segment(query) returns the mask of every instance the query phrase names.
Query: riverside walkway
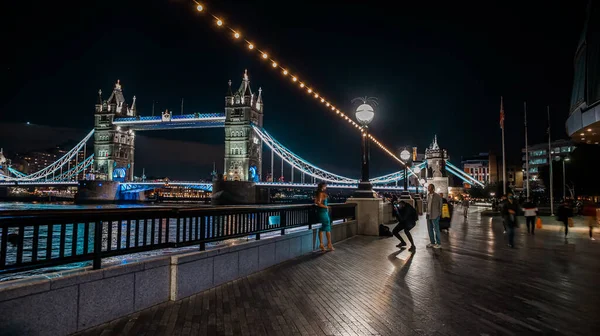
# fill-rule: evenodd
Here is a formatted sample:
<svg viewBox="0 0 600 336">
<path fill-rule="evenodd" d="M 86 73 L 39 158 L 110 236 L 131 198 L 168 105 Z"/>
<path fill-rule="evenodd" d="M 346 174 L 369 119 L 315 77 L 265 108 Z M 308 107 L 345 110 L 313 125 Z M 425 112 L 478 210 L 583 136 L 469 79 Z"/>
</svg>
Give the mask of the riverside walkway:
<svg viewBox="0 0 600 336">
<path fill-rule="evenodd" d="M 593 335 L 600 329 L 600 242 L 589 240 L 586 227 L 575 227 L 566 242 L 557 224 L 547 225 L 534 236 L 528 236 L 523 220 L 516 234 L 516 249 L 508 249 L 499 218 L 480 217 L 478 210 L 473 209 L 466 223 L 461 216 L 455 216 L 450 233 L 443 235 L 441 250 L 426 249 L 427 230 L 423 219 L 413 231 L 417 247 L 416 253 L 398 252 L 396 239 L 358 236 L 336 244 L 336 251 L 305 256 L 176 302 L 165 303 L 86 331 L 78 335 L 530 335 Z"/>
</svg>

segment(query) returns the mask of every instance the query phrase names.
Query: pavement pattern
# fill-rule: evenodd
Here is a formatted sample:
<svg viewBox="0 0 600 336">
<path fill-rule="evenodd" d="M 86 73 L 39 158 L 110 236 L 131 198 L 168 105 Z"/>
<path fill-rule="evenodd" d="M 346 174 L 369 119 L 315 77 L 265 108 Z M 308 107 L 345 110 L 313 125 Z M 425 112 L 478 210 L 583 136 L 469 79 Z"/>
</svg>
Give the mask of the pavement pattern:
<svg viewBox="0 0 600 336">
<path fill-rule="evenodd" d="M 461 212 L 456 210 L 449 233 L 442 233 L 442 250 L 426 248 L 428 237 L 425 220 L 421 219 L 413 231 L 417 248 L 414 254 L 394 247 L 398 242 L 394 237 L 386 238 L 359 236 L 337 243 L 335 252 L 315 253 L 301 257 L 176 302 L 168 302 L 85 331 L 78 335 L 459 335 L 594 335 L 600 328 L 600 241 L 591 241 L 579 220 L 565 241 L 561 227 L 551 218 L 544 218 L 544 228 L 528 236 L 523 219 L 515 237 L 516 249 L 508 248 L 500 218 L 480 217 L 480 209 L 472 208 L 466 221 Z"/>
</svg>

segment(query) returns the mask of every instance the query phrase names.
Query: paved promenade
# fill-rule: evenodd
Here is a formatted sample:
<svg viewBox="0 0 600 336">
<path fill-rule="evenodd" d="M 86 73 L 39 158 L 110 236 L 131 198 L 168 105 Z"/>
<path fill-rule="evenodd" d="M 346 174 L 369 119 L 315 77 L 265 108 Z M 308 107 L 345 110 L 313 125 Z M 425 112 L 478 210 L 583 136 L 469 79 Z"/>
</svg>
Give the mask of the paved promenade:
<svg viewBox="0 0 600 336">
<path fill-rule="evenodd" d="M 587 239 L 587 228 L 576 228 L 567 242 L 557 225 L 547 225 L 534 236 L 528 236 L 523 222 L 516 235 L 516 249 L 508 249 L 499 218 L 480 217 L 476 209 L 472 209 L 466 224 L 462 217 L 455 217 L 449 234 L 443 234 L 441 250 L 426 249 L 427 231 L 423 219 L 413 231 L 417 247 L 416 253 L 398 252 L 396 239 L 359 236 L 337 244 L 335 252 L 317 253 L 294 260 L 177 302 L 166 303 L 87 331 L 81 335 L 438 335 L 595 335 L 600 329 L 600 242 Z"/>
</svg>

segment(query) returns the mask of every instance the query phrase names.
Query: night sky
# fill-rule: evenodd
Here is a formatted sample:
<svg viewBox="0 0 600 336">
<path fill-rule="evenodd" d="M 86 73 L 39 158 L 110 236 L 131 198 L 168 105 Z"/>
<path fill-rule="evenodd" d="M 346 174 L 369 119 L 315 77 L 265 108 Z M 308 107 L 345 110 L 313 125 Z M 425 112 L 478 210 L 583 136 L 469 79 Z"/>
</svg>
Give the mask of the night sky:
<svg viewBox="0 0 600 336">
<path fill-rule="evenodd" d="M 455 165 L 462 157 L 500 148 L 499 110 L 500 96 L 505 96 L 507 156 L 518 163 L 523 145 L 523 101 L 527 100 L 531 143 L 545 142 L 546 105 L 551 105 L 553 138 L 566 138 L 564 123 L 567 118 L 573 74 L 572 61 L 585 16 L 586 1 L 497 1 L 469 2 L 309 1 L 293 2 L 241 1 L 205 1 L 206 7 L 247 36 L 345 111 L 352 109 L 351 99 L 360 96 L 377 96 L 380 102 L 371 130 L 387 147 L 399 150 L 403 146 L 418 146 L 421 152 L 437 133 L 440 145 L 447 148 Z M 150 116 L 154 99 L 157 112 L 169 108 L 179 114 L 181 97 L 185 99 L 185 113 L 222 112 L 229 78 L 237 89 L 245 68 L 249 71 L 252 90 L 262 87 L 265 104 L 264 127 L 278 140 L 299 155 L 321 167 L 340 174 L 359 177 L 359 134 L 283 77 L 241 43 L 234 42 L 229 33 L 214 24 L 214 20 L 195 11 L 195 3 L 185 0 L 39 2 L 10 1 L 2 16 L 4 28 L 0 107 L 1 123 L 30 123 L 79 129 L 84 134 L 93 127 L 93 111 L 98 89 L 102 89 L 106 100 L 116 80 L 120 79 L 128 103 L 136 94 L 139 114 Z M 137 176 L 145 166 L 148 173 L 182 179 L 205 178 L 215 159 L 222 170 L 223 129 L 143 133 L 137 140 L 136 164 Z M 373 149 L 372 176 L 388 173 L 401 168 L 377 149 Z M 156 150 L 140 143 L 151 137 Z"/>
</svg>

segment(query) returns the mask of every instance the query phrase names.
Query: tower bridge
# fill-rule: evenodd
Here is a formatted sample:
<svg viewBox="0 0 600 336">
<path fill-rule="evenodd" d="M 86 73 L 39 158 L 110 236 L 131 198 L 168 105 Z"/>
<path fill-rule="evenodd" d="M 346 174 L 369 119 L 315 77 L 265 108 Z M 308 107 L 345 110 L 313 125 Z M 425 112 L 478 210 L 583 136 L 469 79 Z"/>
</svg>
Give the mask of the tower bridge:
<svg viewBox="0 0 600 336">
<path fill-rule="evenodd" d="M 225 145 L 224 160 L 224 180 L 242 183 L 247 182 L 262 188 L 315 188 L 318 181 L 328 182 L 330 188 L 356 188 L 359 179 L 342 176 L 325 170 L 307 161 L 280 143 L 263 128 L 264 104 L 261 87 L 256 92 L 251 89 L 249 74 L 245 70 L 239 87 L 235 90 L 229 80 L 225 100 L 224 112 L 197 113 L 182 115 L 174 115 L 166 109 L 160 116 L 138 116 L 135 95 L 129 105 L 126 101 L 120 81 L 117 81 L 108 99 L 103 99 L 100 89 L 94 115 L 94 129 L 70 151 L 48 167 L 29 175 L 19 172 L 10 167 L 0 172 L 0 186 L 78 186 L 81 196 L 90 200 L 108 200 L 131 199 L 142 192 L 164 186 L 165 182 L 134 181 L 134 173 L 136 132 L 143 131 L 181 129 L 223 128 Z M 406 175 L 412 175 L 413 185 L 419 185 L 423 191 L 423 180 L 439 187 L 441 192 L 447 192 L 447 174 L 450 173 L 471 184 L 482 184 L 451 164 L 446 150 L 440 147 L 435 136 L 433 143 L 425 151 L 424 160 L 414 161 L 410 171 L 402 170 L 370 179 L 376 190 L 403 191 L 403 186 L 398 187 L 398 181 L 404 180 Z M 170 186 L 179 185 L 213 192 L 213 183 L 193 181 L 169 181 Z M 281 158 L 281 182 L 266 179 L 266 175 L 275 176 L 274 156 Z M 267 174 L 263 170 L 263 148 L 269 149 L 271 153 L 271 164 Z M 93 153 L 77 163 L 78 152 L 86 152 L 88 140 L 93 141 Z M 283 181 L 284 163 L 290 167 L 290 181 Z M 294 176 L 299 176 L 299 181 L 294 181 Z"/>
</svg>

